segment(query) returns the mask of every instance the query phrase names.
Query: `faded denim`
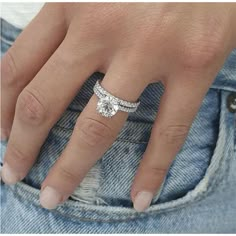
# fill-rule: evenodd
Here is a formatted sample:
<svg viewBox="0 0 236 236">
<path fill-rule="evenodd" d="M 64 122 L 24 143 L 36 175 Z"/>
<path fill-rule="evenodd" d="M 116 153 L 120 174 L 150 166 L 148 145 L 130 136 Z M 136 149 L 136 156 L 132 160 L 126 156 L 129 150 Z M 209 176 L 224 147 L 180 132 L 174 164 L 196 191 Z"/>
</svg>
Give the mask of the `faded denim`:
<svg viewBox="0 0 236 236">
<path fill-rule="evenodd" d="M 236 109 L 230 111 L 227 99 L 231 96 L 236 97 L 236 49 L 230 55 L 210 88 L 192 125 L 186 141 L 169 170 L 165 182 L 153 201 L 151 206 L 146 212 L 138 213 L 132 208 L 132 203 L 130 199 L 130 188 L 137 168 L 147 145 L 155 118 L 158 114 L 158 108 L 164 89 L 160 83 L 150 84 L 140 97 L 141 103 L 137 112 L 131 113 L 121 132 L 111 147 L 90 171 L 84 180 L 68 201 L 51 211 L 41 208 L 39 202 L 39 192 L 40 186 L 50 168 L 59 156 L 69 139 L 77 118 L 93 93 L 92 89 L 97 79 L 103 78 L 102 74 L 96 73 L 91 76 L 60 119 L 51 130 L 38 156 L 37 161 L 25 179 L 12 187 L 1 183 L 1 233 L 236 233 Z M 2 20 L 1 48 L 2 54 L 9 48 L 21 30 L 16 28 Z M 7 143 L 1 142 L 1 157 L 2 159 Z"/>
</svg>

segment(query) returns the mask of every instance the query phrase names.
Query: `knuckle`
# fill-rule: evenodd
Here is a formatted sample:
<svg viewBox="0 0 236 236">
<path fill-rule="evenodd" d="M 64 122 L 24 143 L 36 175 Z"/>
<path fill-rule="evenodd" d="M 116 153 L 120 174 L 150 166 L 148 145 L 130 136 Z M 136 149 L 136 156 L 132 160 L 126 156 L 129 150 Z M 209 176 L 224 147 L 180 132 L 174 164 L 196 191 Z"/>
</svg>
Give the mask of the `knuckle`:
<svg viewBox="0 0 236 236">
<path fill-rule="evenodd" d="M 28 124 L 33 125 L 39 125 L 43 122 L 45 121 L 47 112 L 45 107 L 41 101 L 42 101 L 42 99 L 38 92 L 35 90 L 31 90 L 25 89 L 19 96 L 17 102 L 16 109 L 16 113 L 19 119 Z"/>
<path fill-rule="evenodd" d="M 62 179 L 68 183 L 71 183 L 72 184 L 77 182 L 79 178 L 80 177 L 74 174 L 74 173 L 64 166 L 60 165 L 57 170 L 59 175 Z"/>
<path fill-rule="evenodd" d="M 185 44 L 184 50 L 181 61 L 184 68 L 191 70 L 192 69 L 205 69 L 211 67 L 217 60 L 222 53 L 221 54 L 222 48 L 222 41 L 220 40 L 214 39 L 214 40 L 207 38 L 203 37 L 203 38 L 192 41 L 186 45 Z"/>
<path fill-rule="evenodd" d="M 6 54 L 3 57 L 1 63 L 2 79 L 2 85 L 8 87 L 16 86 L 18 79 L 17 79 L 19 75 L 17 71 L 16 65 L 14 57 L 14 55 L 11 50 L 8 50 Z"/>
<path fill-rule="evenodd" d="M 152 173 L 152 175 L 153 175 L 160 178 L 160 177 L 163 178 L 164 178 L 168 170 L 167 168 L 163 168 L 158 166 L 150 166 L 149 169 L 150 173 Z"/>
<path fill-rule="evenodd" d="M 91 147 L 106 143 L 109 141 L 114 140 L 115 137 L 114 137 L 112 129 L 109 126 L 102 122 L 94 119 L 92 118 L 87 117 L 82 121 L 80 127 L 78 127 L 78 134 L 80 134 L 80 138 L 84 141 L 85 144 Z"/>
<path fill-rule="evenodd" d="M 185 139 L 188 134 L 189 128 L 189 126 L 185 125 L 170 125 L 161 130 L 160 134 L 161 138 L 163 138 L 166 143 L 172 145 L 178 146 L 182 145 Z"/>
<path fill-rule="evenodd" d="M 7 157 L 9 162 L 13 163 L 17 163 L 22 166 L 27 167 L 28 165 L 32 163 L 32 158 L 31 158 L 24 153 L 18 148 L 17 149 L 16 145 L 12 144 L 10 145 L 8 145 L 8 155 Z"/>
</svg>

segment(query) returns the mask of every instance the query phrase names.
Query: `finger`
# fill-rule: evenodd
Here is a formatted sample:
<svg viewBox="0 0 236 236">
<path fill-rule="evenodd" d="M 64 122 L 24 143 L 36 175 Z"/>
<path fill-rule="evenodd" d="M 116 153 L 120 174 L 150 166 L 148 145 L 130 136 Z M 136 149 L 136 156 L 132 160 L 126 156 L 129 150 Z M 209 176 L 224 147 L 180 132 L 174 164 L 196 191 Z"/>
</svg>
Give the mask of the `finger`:
<svg viewBox="0 0 236 236">
<path fill-rule="evenodd" d="M 46 4 L 40 12 L 18 37 L 12 46 L 3 57 L 1 63 L 1 84 L 2 88 L 1 90 L 2 94 L 1 99 L 1 139 L 5 139 L 8 138 L 11 128 L 13 120 L 16 102 L 18 96 L 24 87 L 33 79 L 36 74 L 56 49 L 63 39 L 65 35 L 66 31 L 60 9 L 58 4 Z"/>
<path fill-rule="evenodd" d="M 153 197 L 161 185 L 171 164 L 184 142 L 192 122 L 199 108 L 208 87 L 207 83 L 200 83 L 195 77 L 193 80 L 189 79 L 189 81 L 177 80 L 178 81 L 183 81 L 176 84 L 172 83 L 167 85 L 165 92 L 162 98 L 158 115 L 154 124 L 149 142 L 142 159 L 133 183 L 131 193 L 131 197 L 134 204 L 134 208 L 138 211 L 144 211 L 151 203 Z"/>
<path fill-rule="evenodd" d="M 2 176 L 4 183 L 13 184 L 24 178 L 34 162 L 36 157 L 52 126 L 59 118 L 76 94 L 84 82 L 94 71 L 97 65 L 93 56 L 87 57 L 81 53 L 80 55 L 76 55 L 76 59 L 71 55 L 75 52 L 69 41 L 67 37 L 45 65 L 35 77 L 31 83 L 25 88 L 19 96 L 16 106 L 16 112 L 11 133 L 5 155 L 3 168 L 2 169 Z"/>
<path fill-rule="evenodd" d="M 126 120 L 128 115 L 126 112 L 118 111 L 113 117 L 109 118 L 104 117 L 97 112 L 96 109 L 98 98 L 94 94 L 85 108 L 79 117 L 76 124 L 70 140 L 67 146 L 60 157 L 54 165 L 47 176 L 42 185 L 41 191 L 40 201 L 43 207 L 51 209 L 56 207 L 60 203 L 66 200 L 80 183 L 88 171 L 107 150 L 115 140 Z M 102 82 L 102 86 L 113 95 L 128 101 L 136 101 L 145 87 L 144 85 L 136 81 L 136 85 L 134 87 L 135 79 L 133 78 L 128 78 L 126 74 L 122 74 L 118 66 L 115 70 L 109 69 L 109 71 Z"/>
</svg>

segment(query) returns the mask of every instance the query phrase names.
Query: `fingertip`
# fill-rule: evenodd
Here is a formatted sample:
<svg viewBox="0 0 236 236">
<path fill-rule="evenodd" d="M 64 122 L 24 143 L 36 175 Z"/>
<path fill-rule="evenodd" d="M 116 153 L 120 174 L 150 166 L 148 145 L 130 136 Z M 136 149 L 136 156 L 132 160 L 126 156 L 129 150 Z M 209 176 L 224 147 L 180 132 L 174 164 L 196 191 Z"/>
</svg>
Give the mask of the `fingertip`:
<svg viewBox="0 0 236 236">
<path fill-rule="evenodd" d="M 133 203 L 134 209 L 138 212 L 142 212 L 148 209 L 151 204 L 153 197 L 154 196 L 153 193 L 146 191 L 142 191 L 137 193 L 134 199 L 134 205 Z"/>
<path fill-rule="evenodd" d="M 59 192 L 55 189 L 49 186 L 46 186 L 43 190 L 40 195 L 40 203 L 43 208 L 50 209 L 54 209 L 62 202 L 63 198 Z"/>
<path fill-rule="evenodd" d="M 14 171 L 8 164 L 9 163 L 4 163 L 4 164 L 1 171 L 1 177 L 2 181 L 6 184 L 11 185 L 15 184 L 22 179 L 19 175 L 17 175 Z"/>
</svg>

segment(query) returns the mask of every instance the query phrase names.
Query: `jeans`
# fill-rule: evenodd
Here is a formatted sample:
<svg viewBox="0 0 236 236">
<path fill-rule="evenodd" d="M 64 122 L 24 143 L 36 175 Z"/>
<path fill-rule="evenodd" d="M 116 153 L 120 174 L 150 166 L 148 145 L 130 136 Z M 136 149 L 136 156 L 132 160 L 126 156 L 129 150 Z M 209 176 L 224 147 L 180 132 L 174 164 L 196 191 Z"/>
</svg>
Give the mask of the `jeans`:
<svg viewBox="0 0 236 236">
<path fill-rule="evenodd" d="M 127 121 L 115 141 L 109 149 L 90 171 L 80 185 L 66 202 L 53 210 L 42 209 L 39 200 L 40 185 L 68 142 L 77 119 L 93 93 L 93 87 L 97 79 L 101 79 L 104 75 L 100 73 L 95 73 L 90 76 L 82 88 L 61 117 L 51 130 L 41 149 L 36 162 L 24 180 L 10 187 L 1 182 L 1 233 L 236 233 L 236 50 L 233 50 L 205 97 L 198 113 L 192 125 L 184 145 L 179 152 L 169 170 L 162 187 L 154 198 L 149 209 L 142 213 L 138 213 L 133 209 L 130 197 L 130 188 L 136 171 L 146 147 L 150 136 L 152 126 L 158 113 L 158 108 L 164 89 L 161 83 L 150 84 L 140 96 L 141 103 L 138 110 L 134 113 L 130 113 Z M 21 30 L 16 28 L 2 19 L 1 46 L 2 55 L 9 48 Z M 6 147 L 7 142 L 1 142 L 1 160 Z"/>
</svg>

